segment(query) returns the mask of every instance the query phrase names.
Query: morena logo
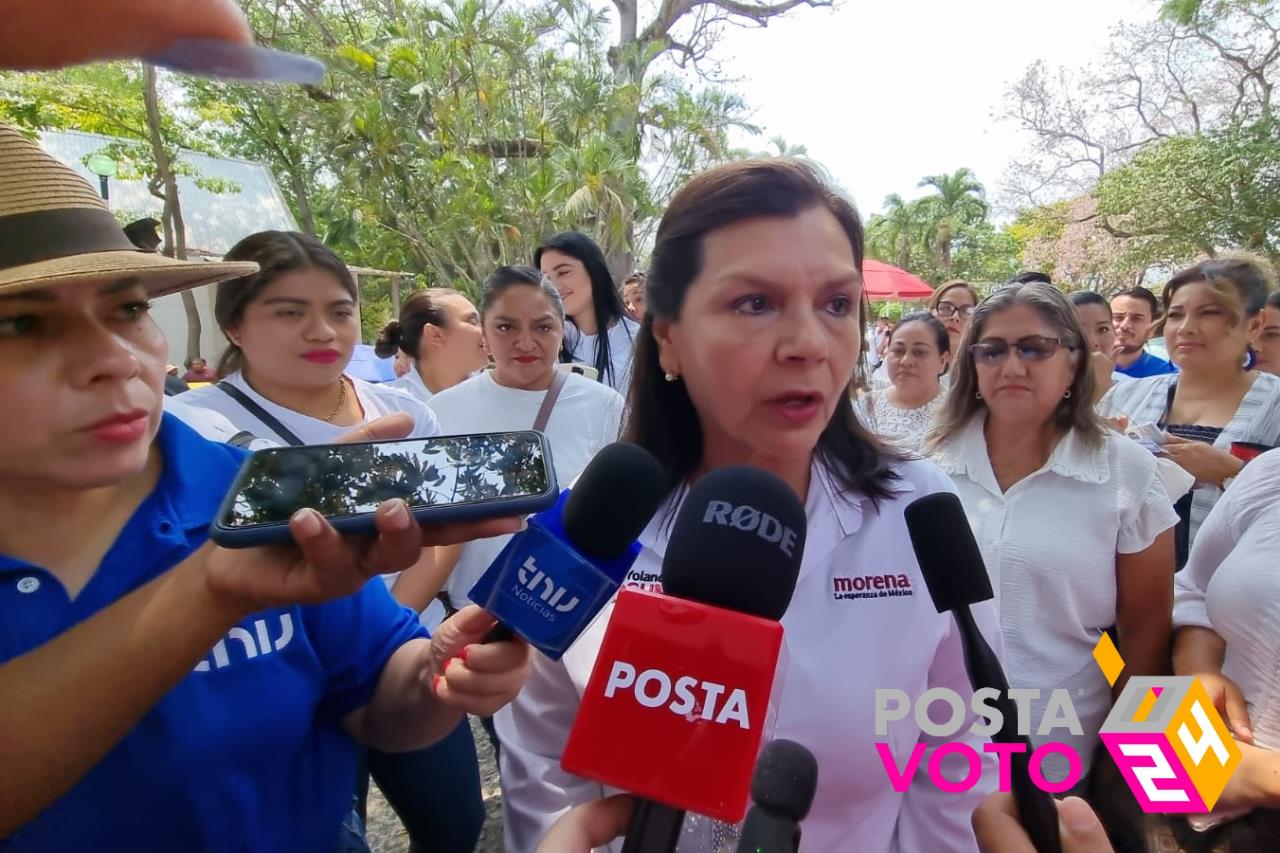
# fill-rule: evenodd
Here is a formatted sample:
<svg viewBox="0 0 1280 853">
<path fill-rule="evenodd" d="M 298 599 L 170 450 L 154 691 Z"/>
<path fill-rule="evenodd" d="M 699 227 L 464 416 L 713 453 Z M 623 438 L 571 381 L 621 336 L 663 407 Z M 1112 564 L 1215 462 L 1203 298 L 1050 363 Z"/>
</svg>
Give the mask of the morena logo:
<svg viewBox="0 0 1280 853">
<path fill-rule="evenodd" d="M 833 600 L 845 600 L 912 596 L 914 592 L 909 577 L 904 574 L 885 574 L 848 577 L 833 577 Z"/>
<path fill-rule="evenodd" d="M 702 680 L 686 674 L 674 679 L 662 670 L 651 668 L 638 673 L 634 664 L 617 659 L 613 664 L 603 694 L 606 699 L 613 699 L 619 690 L 629 690 L 638 704 L 647 708 L 657 708 L 664 705 L 673 713 L 691 720 L 697 718 L 718 724 L 737 723 L 740 728 L 749 731 L 750 725 L 746 691 L 741 688 L 729 689 L 726 685 Z M 694 690 L 701 690 L 701 698 L 695 695 Z M 724 703 L 720 703 L 720 697 L 725 697 Z"/>
<path fill-rule="evenodd" d="M 745 532 L 753 532 L 763 540 L 778 545 L 781 551 L 788 557 L 793 556 L 796 539 L 796 533 L 773 516 L 748 505 L 736 506 L 725 501 L 713 500 L 708 503 L 702 523 L 711 523 L 736 529 Z"/>
</svg>

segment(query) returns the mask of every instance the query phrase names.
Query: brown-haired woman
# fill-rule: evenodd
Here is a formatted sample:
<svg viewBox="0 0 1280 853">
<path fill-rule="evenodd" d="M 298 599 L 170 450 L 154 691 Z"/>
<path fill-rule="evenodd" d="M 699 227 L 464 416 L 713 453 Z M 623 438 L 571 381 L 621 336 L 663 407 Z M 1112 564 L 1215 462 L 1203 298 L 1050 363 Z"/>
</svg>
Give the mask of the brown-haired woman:
<svg viewBox="0 0 1280 853">
<path fill-rule="evenodd" d="M 874 745 L 875 688 L 900 688 L 914 695 L 934 686 L 954 690 L 968 702 L 971 693 L 955 623 L 932 608 L 904 525 L 904 508 L 912 499 L 952 488 L 933 464 L 888 450 L 858 424 L 846 393 L 863 348 L 862 222 L 851 205 L 803 161 L 781 158 L 725 165 L 697 176 L 673 198 L 658 228 L 647 281 L 647 314 L 637 342 L 626 437 L 655 454 L 679 485 L 640 538 L 641 552 L 627 583 L 652 586 L 666 551 L 669 525 L 687 485 L 722 465 L 749 464 L 773 472 L 807 500 L 807 544 L 795 594 L 783 619 L 789 651 L 776 734 L 807 745 L 820 762 L 819 788 L 802 833 L 812 849 L 844 849 L 855 836 L 862 851 L 971 849 L 975 844 L 968 816 L 996 779 L 988 773 L 966 794 L 942 794 L 922 780 L 897 793 L 887 782 Z M 564 773 L 560 754 L 609 619 L 608 609 L 558 663 L 541 658 L 513 713 L 495 716 L 500 738 L 507 850 L 530 851 L 560 813 L 603 794 L 600 785 Z M 892 566 L 913 594 L 867 600 L 833 594 L 871 566 Z M 911 719 L 888 730 L 895 754 L 908 755 L 924 737 Z M 978 620 L 997 642 L 993 608 L 978 607 Z M 876 654 L 849 654 L 850 650 L 875 648 Z"/>
<path fill-rule="evenodd" d="M 339 257 L 315 238 L 301 233 L 269 231 L 248 236 L 229 251 L 226 259 L 257 262 L 260 272 L 219 284 L 215 300 L 215 315 L 230 344 L 219 365 L 222 382 L 183 394 L 185 402 L 221 413 L 239 430 L 290 445 L 328 444 L 352 427 L 397 411 L 411 414 L 415 424 L 408 437 L 429 437 L 439 433 L 439 424 L 429 407 L 402 391 L 344 375 L 360 336 L 356 281 Z M 369 768 L 416 844 L 447 851 L 473 849 L 483 825 L 483 810 L 474 744 L 465 720 L 445 739 L 429 749 L 400 754 L 369 752 Z M 420 613 L 431 603 L 414 597 L 414 578 L 434 571 L 434 555 L 429 548 L 402 577 L 385 576 L 395 598 Z"/>
<path fill-rule="evenodd" d="M 1168 435 L 1162 452 L 1196 478 L 1196 488 L 1178 501 L 1177 564 L 1182 567 L 1199 528 L 1229 482 L 1238 474 L 1244 463 L 1230 453 L 1232 442 L 1247 442 L 1273 447 L 1280 443 L 1280 377 L 1247 368 L 1252 359 L 1249 340 L 1263 324 L 1262 310 L 1274 278 L 1264 261 L 1245 256 L 1229 256 L 1202 262 L 1179 273 L 1167 283 L 1162 297 L 1165 310 L 1164 333 L 1170 356 L 1180 372 L 1118 384 L 1099 402 L 1099 410 L 1109 417 L 1126 417 L 1129 427 L 1153 424 Z"/>
<path fill-rule="evenodd" d="M 946 328 L 950 339 L 950 349 L 952 353 L 958 353 L 962 338 L 969 325 L 970 318 L 980 300 L 977 290 L 970 284 L 962 280 L 952 280 L 941 285 L 935 290 L 928 304 L 928 311 L 939 319 Z"/>
<path fill-rule="evenodd" d="M 462 293 L 452 288 L 432 288 L 414 293 L 404 304 L 399 318 L 391 320 L 382 330 L 375 345 L 375 354 L 382 359 L 405 352 L 411 361 L 411 369 L 403 376 L 387 384 L 412 395 L 425 404 L 436 394 L 461 382 L 486 365 L 486 350 L 477 307 Z"/>
<path fill-rule="evenodd" d="M 1092 408 L 1093 382 L 1086 334 L 1070 302 L 1053 286 L 1033 283 L 1003 286 L 977 306 L 958 354 L 947 400 L 926 448 L 954 481 L 979 544 L 996 592 L 1010 686 L 1039 689 L 1039 698 L 1030 702 L 1033 731 L 1040 726 L 1054 690 L 1069 690 L 1083 733 L 1070 735 L 1058 730 L 1038 741 L 1059 741 L 1073 747 L 1079 766 L 1059 752 L 1044 761 L 1045 777 L 1083 791 L 1100 727 L 1110 707 L 1111 690 L 1091 654 L 1104 629 L 1117 624 L 1126 674 L 1154 675 L 1168 671 L 1173 558 L 1172 529 L 1176 521 L 1154 458 L 1135 442 L 1104 426 Z"/>
</svg>

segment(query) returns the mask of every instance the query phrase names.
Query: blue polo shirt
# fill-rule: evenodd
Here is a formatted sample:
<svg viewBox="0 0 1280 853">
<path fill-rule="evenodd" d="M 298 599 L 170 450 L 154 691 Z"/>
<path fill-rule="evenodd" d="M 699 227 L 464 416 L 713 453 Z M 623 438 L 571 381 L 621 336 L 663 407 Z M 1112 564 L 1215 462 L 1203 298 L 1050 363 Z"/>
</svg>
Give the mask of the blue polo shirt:
<svg viewBox="0 0 1280 853">
<path fill-rule="evenodd" d="M 398 605 L 377 578 L 353 596 L 323 605 L 279 608 L 252 615 L 234 628 L 69 792 L 0 845 L 0 850 L 79 851 L 327 851 L 334 846 L 343 817 L 349 812 L 356 779 L 356 743 L 339 727 L 342 716 L 368 702 L 389 655 L 408 640 L 425 635 L 412 611 Z M 164 416 L 157 440 L 166 465 L 159 484 L 133 515 L 83 591 L 72 601 L 54 575 L 38 567 L 0 555 L 0 663 L 25 653 L 65 631 L 178 564 L 205 541 L 209 525 L 245 454 L 231 447 L 207 441 L 171 415 Z"/>
<path fill-rule="evenodd" d="M 1144 378 L 1159 375 L 1169 374 L 1177 372 L 1177 368 L 1170 362 L 1143 350 L 1140 356 L 1128 368 L 1116 365 L 1116 371 L 1131 378 Z"/>
</svg>

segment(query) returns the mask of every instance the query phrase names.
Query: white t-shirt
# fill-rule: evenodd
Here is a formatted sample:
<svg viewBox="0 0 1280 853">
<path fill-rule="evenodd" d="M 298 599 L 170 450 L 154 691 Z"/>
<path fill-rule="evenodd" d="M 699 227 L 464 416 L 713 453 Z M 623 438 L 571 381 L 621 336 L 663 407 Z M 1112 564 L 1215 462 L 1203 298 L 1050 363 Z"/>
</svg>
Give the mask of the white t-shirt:
<svg viewBox="0 0 1280 853">
<path fill-rule="evenodd" d="M 1280 621 L 1280 596 L 1277 581 L 1277 556 L 1280 552 L 1280 450 L 1272 450 L 1250 461 L 1225 491 L 1200 528 L 1184 570 L 1175 575 L 1175 601 L 1173 620 L 1175 628 L 1196 626 L 1214 629 L 1227 643 L 1221 672 L 1240 688 L 1246 699 L 1256 745 L 1280 751 L 1280 669 L 1276 664 L 1276 626 Z"/>
<path fill-rule="evenodd" d="M 439 434 L 439 425 L 430 408 L 399 389 L 370 383 L 356 378 L 347 377 L 365 414 L 365 421 L 402 411 L 411 414 L 415 421 L 413 430 L 408 437 L 424 438 Z M 335 425 L 281 406 L 265 398 L 249 386 L 239 371 L 224 380 L 246 395 L 305 444 L 329 444 L 353 427 Z M 275 441 L 283 445 L 289 442 L 214 384 L 187 392 L 183 396 L 187 404 L 212 410 L 227 417 L 237 429 L 248 431 L 258 437 Z"/>
<path fill-rule="evenodd" d="M 781 622 L 785 631 L 786 662 L 775 688 L 779 690 L 775 736 L 794 740 L 812 750 L 819 764 L 817 795 L 802 828 L 804 850 L 825 851 L 962 853 L 977 850 L 969 818 L 976 805 L 996 787 L 996 768 L 987 755 L 982 777 L 970 791 L 943 794 L 920 771 L 905 792 L 895 792 L 877 755 L 876 740 L 887 741 L 897 767 L 902 767 L 919 742 L 925 744 L 924 768 L 940 741 L 962 741 L 980 753 L 983 740 L 968 731 L 976 716 L 969 712 L 953 739 L 933 739 L 921 732 L 912 715 L 889 725 L 886 738 L 875 738 L 875 689 L 901 689 L 914 700 L 934 687 L 956 690 L 968 707 L 972 691 L 954 618 L 935 610 L 906 531 L 904 508 L 926 494 L 952 491 L 951 484 L 930 461 L 916 460 L 896 465 L 900 478 L 891 484 L 892 495 L 877 502 L 839 486 L 819 464 L 814 464 L 806 504 L 806 542 L 794 596 Z M 562 770 L 560 758 L 612 614 L 611 601 L 557 663 L 535 653 L 530 678 L 513 702 L 493 717 L 500 738 L 505 850 L 530 853 L 557 818 L 571 807 L 616 792 Z M 673 497 L 638 537 L 642 550 L 628 576 L 627 587 L 657 589 L 678 497 Z M 1000 645 L 994 605 L 987 601 L 972 608 L 976 622 L 998 654 Z M 903 581 L 892 598 L 849 594 L 888 574 Z M 943 760 L 944 774 L 956 778 Z M 604 849 L 621 850 L 617 841 Z"/>
<path fill-rule="evenodd" d="M 424 404 L 429 403 L 434 394 L 425 384 L 415 366 L 403 376 L 385 384 L 388 387 L 395 388 L 409 394 Z"/>
<path fill-rule="evenodd" d="M 640 330 L 640 325 L 626 316 L 608 328 L 611 373 L 599 377 L 599 381 L 625 395 L 630 386 L 634 340 Z M 595 367 L 598 335 L 585 335 L 570 320 L 565 327 L 565 347 L 575 362 Z"/>
<path fill-rule="evenodd" d="M 1052 689 L 1068 689 L 1084 733 L 1077 737 L 1057 728 L 1048 739 L 1073 745 L 1087 774 L 1098 739 L 1096 735 L 1111 706 L 1111 689 L 1091 653 L 1104 630 L 1117 622 L 1116 554 L 1138 554 L 1178 522 L 1172 503 L 1158 474 L 1155 458 L 1131 439 L 1107 429 L 1102 447 L 1091 447 L 1073 430 L 1058 442 L 1043 467 L 1002 492 L 992 469 L 984 433 L 985 417 L 977 414 L 964 429 L 943 445 L 933 457 L 954 482 L 988 570 L 999 609 L 1005 652 L 1004 662 L 1011 688 L 1039 688 L 1040 698 L 1030 703 L 1033 728 L 1043 719 Z M 1056 781 L 1066 776 L 1065 757 L 1054 752 L 1045 759 L 1045 776 Z"/>
<path fill-rule="evenodd" d="M 188 403 L 185 399 L 189 396 L 189 391 L 177 396 L 165 396 L 163 400 L 164 411 L 177 417 L 205 438 L 218 443 L 232 443 L 250 451 L 254 451 L 279 446 L 276 442 L 251 435 L 248 431 L 239 429 L 224 415 L 210 409 Z"/>
<path fill-rule="evenodd" d="M 544 431 L 550 444 L 557 480 L 561 489 L 568 487 L 599 450 L 618 439 L 623 407 L 622 397 L 609 386 L 569 373 Z M 499 385 L 490 371 L 485 371 L 434 396 L 430 404 L 445 435 L 532 429 L 546 392 L 515 389 Z M 468 603 L 467 593 L 511 537 L 499 536 L 466 543 L 446 587 L 453 606 L 461 607 Z"/>
</svg>

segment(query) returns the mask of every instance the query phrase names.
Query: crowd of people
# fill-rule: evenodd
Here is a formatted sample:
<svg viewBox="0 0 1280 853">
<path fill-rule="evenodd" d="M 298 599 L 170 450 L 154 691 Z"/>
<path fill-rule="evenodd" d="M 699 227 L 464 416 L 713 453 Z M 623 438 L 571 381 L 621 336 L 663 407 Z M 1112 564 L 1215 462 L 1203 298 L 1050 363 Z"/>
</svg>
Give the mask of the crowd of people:
<svg viewBox="0 0 1280 853">
<path fill-rule="evenodd" d="M 407 829 L 413 850 L 473 850 L 485 816 L 468 713 L 482 719 L 500 759 L 506 849 L 575 852 L 618 843 L 631 803 L 559 762 L 609 620 L 610 604 L 558 662 L 513 639 L 484 642 L 494 622 L 466 593 L 524 520 L 419 527 L 398 498 L 378 507 L 376 537 L 343 537 L 314 509 L 290 519 L 294 547 L 218 548 L 207 540 L 211 519 L 250 449 L 538 428 L 548 437 L 558 482 L 569 486 L 602 447 L 621 439 L 647 449 L 670 475 L 671 495 L 642 533 L 628 585 L 653 588 L 687 486 L 712 469 L 746 463 L 774 473 L 803 500 L 808 534 L 794 596 L 783 618 L 788 650 L 773 734 L 808 746 L 819 762 L 818 790 L 802 832 L 806 851 L 1029 851 L 1010 798 L 997 795 L 994 766 L 966 792 L 943 792 L 921 774 L 900 791 L 885 778 L 874 743 L 875 690 L 972 692 L 957 623 L 932 606 L 906 528 L 906 505 L 933 492 L 960 496 L 997 596 L 973 609 L 977 625 L 1001 653 L 1012 687 L 1070 691 L 1084 731 L 1072 738 L 1084 771 L 1059 806 L 1065 850 L 1271 850 L 1280 834 L 1280 599 L 1274 581 L 1280 517 L 1280 296 L 1268 261 L 1232 254 L 1180 270 L 1159 288 L 1067 296 L 1040 272 L 983 291 L 963 280 L 939 285 L 925 311 L 871 321 L 860 274 L 866 244 L 858 212 L 811 164 L 789 158 L 735 162 L 698 175 L 676 193 L 661 217 L 647 270 L 616 285 L 599 245 L 578 231 L 548 238 L 523 265 L 492 270 L 474 303 L 462 291 L 432 287 L 409 297 L 376 346 L 402 365 L 394 383 L 369 383 L 347 374 L 360 333 L 357 286 L 341 257 L 312 236 L 272 230 L 247 236 L 218 263 L 188 263 L 138 249 L 86 182 L 16 131 L 0 124 L 0 385 L 13 413 L 0 428 L 0 850 L 363 850 L 363 800 L 372 777 Z M 1128 677 L 1197 675 L 1221 711 L 1244 757 L 1212 815 L 1143 820 L 1096 733 Z M 190 364 L 191 391 L 166 395 L 168 345 L 147 312 L 152 298 L 211 283 L 226 348 L 217 366 Z M 832 590 L 892 567 L 911 594 L 854 600 Z M 895 757 L 939 741 L 909 716 L 888 729 Z M 1126 663 L 1120 681 L 1109 685 L 1091 651 L 1109 631 Z M 1048 760 L 1045 777 L 1062 780 L 1071 770 Z M 248 38 L 223 19 L 221 38 Z"/>
</svg>

